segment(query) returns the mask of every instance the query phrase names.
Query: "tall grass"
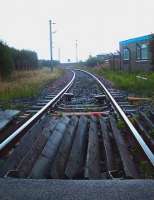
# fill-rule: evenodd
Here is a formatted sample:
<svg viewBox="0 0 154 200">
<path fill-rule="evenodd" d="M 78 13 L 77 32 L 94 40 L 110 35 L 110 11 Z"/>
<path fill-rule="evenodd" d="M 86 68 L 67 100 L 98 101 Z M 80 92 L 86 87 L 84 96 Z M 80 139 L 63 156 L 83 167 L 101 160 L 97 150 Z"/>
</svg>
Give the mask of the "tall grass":
<svg viewBox="0 0 154 200">
<path fill-rule="evenodd" d="M 135 93 L 141 96 L 154 96 L 154 72 L 145 73 L 141 72 L 131 73 L 120 71 L 115 71 L 107 69 L 101 68 L 91 68 L 90 71 L 93 72 L 98 75 L 103 76 L 109 80 L 117 87 L 121 89 L 126 90 L 130 92 Z M 143 76 L 147 78 L 147 80 L 140 79 L 135 76 Z"/>
<path fill-rule="evenodd" d="M 24 71 L 15 71 L 10 79 L 11 80 L 4 81 L 0 80 L 0 100 L 9 100 L 17 98 L 32 97 L 38 94 L 38 93 L 43 86 L 49 82 L 52 81 L 56 80 L 59 77 L 64 73 L 63 70 L 58 69 L 54 69 L 53 73 L 52 71 L 51 73 L 50 69 L 41 69 L 43 70 Z"/>
</svg>

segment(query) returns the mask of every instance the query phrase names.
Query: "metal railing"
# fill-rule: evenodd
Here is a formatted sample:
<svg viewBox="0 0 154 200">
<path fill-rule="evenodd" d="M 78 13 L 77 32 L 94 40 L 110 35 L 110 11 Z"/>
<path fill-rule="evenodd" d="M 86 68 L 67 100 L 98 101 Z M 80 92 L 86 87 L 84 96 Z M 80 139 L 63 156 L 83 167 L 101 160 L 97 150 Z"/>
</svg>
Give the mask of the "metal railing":
<svg viewBox="0 0 154 200">
<path fill-rule="evenodd" d="M 107 89 L 101 81 L 94 75 L 89 72 L 88 72 L 84 70 L 78 70 L 84 72 L 88 74 L 92 77 L 98 82 L 105 92 L 107 96 L 108 96 L 111 101 L 112 104 L 118 112 L 124 121 L 127 126 L 130 130 L 133 135 L 138 143 L 149 160 L 152 165 L 154 166 L 154 155 L 150 149 L 144 141 L 142 137 L 141 137 L 139 133 L 130 121 L 122 109 L 115 100 Z"/>
<path fill-rule="evenodd" d="M 18 136 L 22 133 L 28 128 L 29 128 L 38 120 L 43 116 L 44 113 L 48 111 L 50 107 L 54 105 L 57 100 L 59 100 L 64 94 L 72 85 L 74 81 L 75 77 L 75 74 L 72 70 L 73 76 L 71 80 L 57 95 L 42 108 L 39 111 L 20 127 L 7 138 L 1 143 L 0 144 L 0 151 L 1 151 L 9 144 Z"/>
</svg>

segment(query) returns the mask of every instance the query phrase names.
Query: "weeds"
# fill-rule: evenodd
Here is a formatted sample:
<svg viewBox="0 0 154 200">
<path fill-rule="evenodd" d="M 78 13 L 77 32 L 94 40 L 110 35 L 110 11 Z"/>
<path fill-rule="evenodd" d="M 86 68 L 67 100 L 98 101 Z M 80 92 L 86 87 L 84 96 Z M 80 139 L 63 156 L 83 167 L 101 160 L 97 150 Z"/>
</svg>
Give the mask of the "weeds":
<svg viewBox="0 0 154 200">
<path fill-rule="evenodd" d="M 145 161 L 141 160 L 139 164 L 140 172 L 143 174 L 144 178 L 153 178 L 154 176 L 154 172 L 153 167 L 147 162 L 149 161 Z"/>
<path fill-rule="evenodd" d="M 11 100 L 17 98 L 32 97 L 36 95 L 37 95 L 41 88 L 47 84 L 48 82 L 53 81 L 59 77 L 63 74 L 63 70 L 58 69 L 54 69 L 54 70 L 52 73 L 49 69 L 45 69 L 43 70 L 23 71 L 15 71 L 9 81 L 0 81 L 0 100 Z"/>
<path fill-rule="evenodd" d="M 149 135 L 153 138 L 154 138 L 154 127 L 151 131 L 150 129 Z"/>
<path fill-rule="evenodd" d="M 137 73 L 138 72 L 130 73 L 122 71 L 115 71 L 107 69 L 101 68 L 85 68 L 92 72 L 98 75 L 103 76 L 114 83 L 115 86 L 121 89 L 126 90 L 129 92 L 135 93 L 141 96 L 148 96 L 154 98 L 154 72 L 145 73 L 141 72 Z M 146 77 L 147 79 L 148 80 L 139 79 L 136 77 L 137 75 Z"/>
<path fill-rule="evenodd" d="M 117 123 L 117 127 L 118 129 L 122 129 L 126 128 L 126 125 L 124 121 L 120 119 L 118 119 Z"/>
</svg>

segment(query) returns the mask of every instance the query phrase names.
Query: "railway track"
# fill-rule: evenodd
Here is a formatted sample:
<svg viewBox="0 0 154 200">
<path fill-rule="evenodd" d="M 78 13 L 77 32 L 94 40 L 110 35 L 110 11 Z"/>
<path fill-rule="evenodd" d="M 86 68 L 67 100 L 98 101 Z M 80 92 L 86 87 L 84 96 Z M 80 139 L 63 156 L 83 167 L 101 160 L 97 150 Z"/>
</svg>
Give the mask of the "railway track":
<svg viewBox="0 0 154 200">
<path fill-rule="evenodd" d="M 1 128 L 0 129 L 0 143 L 7 138 L 10 134 L 16 130 L 29 119 L 34 115 L 49 102 L 56 96 L 71 79 L 73 74 L 72 75 L 71 71 L 67 71 L 64 75 L 64 76 L 60 78 L 53 83 L 48 83 L 45 87 L 40 93 L 37 97 L 29 99 L 30 98 L 23 100 L 14 100 L 15 105 L 18 103 L 25 105 L 24 109 L 23 109 L 20 111 L 12 111 L 18 113 L 17 115 L 10 120 L 9 114 L 7 114 L 8 116 L 8 120 L 6 120 L 5 118 L 4 123 L 3 122 L 1 118 L 0 121 L 3 123 L 1 124 L 5 124 L 6 121 L 7 123 L 7 125 L 3 125 L 5 127 Z"/>
<path fill-rule="evenodd" d="M 154 176 L 154 157 L 153 153 L 154 149 L 153 136 L 154 124 L 153 112 L 143 113 L 136 107 L 130 104 L 127 100 L 126 94 L 111 88 L 107 89 L 105 85 L 93 75 L 80 70 L 72 72 L 74 77 L 60 92 L 44 105 L 37 107 L 36 112 L 29 120 L 7 138 L 1 142 L 0 147 L 1 162 L 0 163 L 0 177 L 30 178 L 35 179 L 101 179 L 129 179 L 148 178 L 152 179 Z"/>
</svg>

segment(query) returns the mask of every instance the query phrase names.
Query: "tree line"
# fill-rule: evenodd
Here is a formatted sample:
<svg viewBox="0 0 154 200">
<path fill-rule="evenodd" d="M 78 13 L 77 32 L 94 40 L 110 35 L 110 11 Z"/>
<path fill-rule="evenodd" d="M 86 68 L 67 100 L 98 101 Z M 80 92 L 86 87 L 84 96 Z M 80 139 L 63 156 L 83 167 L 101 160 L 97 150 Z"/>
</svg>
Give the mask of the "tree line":
<svg viewBox="0 0 154 200">
<path fill-rule="evenodd" d="M 9 47 L 8 45 L 1 41 L 0 42 L 0 76 L 3 80 L 4 79 L 10 76 L 14 69 L 15 70 L 29 70 L 38 68 L 38 60 L 37 53 L 33 51 L 27 50 L 20 50 L 13 48 Z"/>
<path fill-rule="evenodd" d="M 56 60 L 50 61 L 51 60 L 46 60 L 42 59 L 44 60 L 39 60 L 39 66 L 42 67 L 48 67 L 49 68 L 58 66 L 60 63 L 60 62 Z"/>
<path fill-rule="evenodd" d="M 104 64 L 105 60 L 105 58 L 100 56 L 101 57 L 97 56 L 94 57 L 90 56 L 89 56 L 89 57 L 86 62 L 85 61 L 86 66 L 90 67 L 94 67 L 99 65 Z"/>
</svg>

